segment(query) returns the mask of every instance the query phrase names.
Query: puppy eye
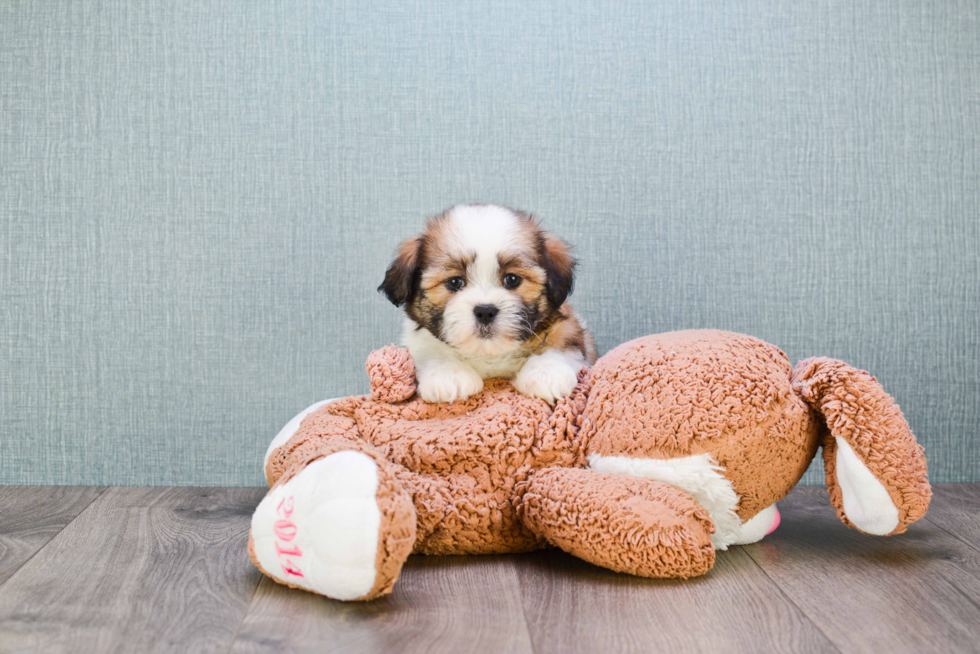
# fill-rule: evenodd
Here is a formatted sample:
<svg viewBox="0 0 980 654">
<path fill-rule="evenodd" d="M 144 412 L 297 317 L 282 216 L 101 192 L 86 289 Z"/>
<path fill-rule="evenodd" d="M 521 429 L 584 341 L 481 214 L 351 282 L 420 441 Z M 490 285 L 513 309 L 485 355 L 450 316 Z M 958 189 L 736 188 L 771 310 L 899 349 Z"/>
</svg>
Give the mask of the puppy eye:
<svg viewBox="0 0 980 654">
<path fill-rule="evenodd" d="M 462 289 L 465 285 L 465 280 L 461 277 L 457 276 L 449 279 L 445 283 L 447 288 L 452 291 L 456 292 Z"/>
<path fill-rule="evenodd" d="M 518 287 L 522 282 L 522 278 L 512 273 L 509 273 L 504 276 L 503 281 L 504 285 L 509 289 L 514 289 Z"/>
</svg>

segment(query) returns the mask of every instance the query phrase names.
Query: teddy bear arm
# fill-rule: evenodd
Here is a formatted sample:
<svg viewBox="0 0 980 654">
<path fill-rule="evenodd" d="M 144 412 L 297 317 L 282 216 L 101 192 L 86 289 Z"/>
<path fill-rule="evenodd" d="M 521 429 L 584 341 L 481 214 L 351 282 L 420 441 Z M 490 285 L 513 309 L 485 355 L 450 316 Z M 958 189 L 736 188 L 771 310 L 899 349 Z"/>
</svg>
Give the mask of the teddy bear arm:
<svg viewBox="0 0 980 654">
<path fill-rule="evenodd" d="M 908 525 L 925 515 L 931 496 L 923 448 L 918 444 L 898 406 L 878 382 L 865 371 L 858 370 L 841 361 L 824 358 L 802 360 L 794 369 L 792 379 L 793 389 L 824 419 L 827 429 L 822 444 L 828 492 L 841 520 L 846 524 L 873 535 L 891 535 L 904 532 Z"/>
<path fill-rule="evenodd" d="M 687 493 L 661 482 L 627 475 L 609 474 L 575 468 L 549 468 L 533 474 L 519 505 L 522 520 L 533 533 L 567 552 L 592 563 L 615 571 L 656 578 L 686 578 L 704 574 L 713 566 L 715 554 L 710 538 L 714 528 L 707 512 Z"/>
</svg>

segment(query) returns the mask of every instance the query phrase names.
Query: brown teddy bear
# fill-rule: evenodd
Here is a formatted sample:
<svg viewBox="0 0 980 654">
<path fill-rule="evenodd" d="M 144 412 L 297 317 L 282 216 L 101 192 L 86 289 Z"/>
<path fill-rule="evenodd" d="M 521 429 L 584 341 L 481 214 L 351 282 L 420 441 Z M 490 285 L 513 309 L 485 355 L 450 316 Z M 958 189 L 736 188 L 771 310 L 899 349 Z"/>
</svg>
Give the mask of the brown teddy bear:
<svg viewBox="0 0 980 654">
<path fill-rule="evenodd" d="M 248 546 L 253 562 L 276 581 L 342 600 L 368 600 L 390 592 L 409 554 L 478 554 L 520 552 L 553 546 L 611 570 L 649 577 L 692 577 L 711 570 L 717 550 L 758 541 L 779 523 L 775 504 L 797 483 L 821 445 L 830 499 L 843 523 L 875 536 L 897 534 L 925 514 L 931 494 L 924 455 L 896 404 L 871 375 L 825 357 L 802 361 L 793 369 L 780 349 L 749 336 L 706 330 L 648 336 L 623 344 L 580 373 L 574 393 L 554 404 L 518 394 L 506 380 L 492 380 L 473 398 L 448 404 L 429 404 L 415 397 L 414 365 L 406 350 L 392 346 L 371 354 L 367 363 L 373 394 L 323 402 L 298 415 L 274 441 L 265 460 L 270 490 L 254 513 Z"/>
</svg>

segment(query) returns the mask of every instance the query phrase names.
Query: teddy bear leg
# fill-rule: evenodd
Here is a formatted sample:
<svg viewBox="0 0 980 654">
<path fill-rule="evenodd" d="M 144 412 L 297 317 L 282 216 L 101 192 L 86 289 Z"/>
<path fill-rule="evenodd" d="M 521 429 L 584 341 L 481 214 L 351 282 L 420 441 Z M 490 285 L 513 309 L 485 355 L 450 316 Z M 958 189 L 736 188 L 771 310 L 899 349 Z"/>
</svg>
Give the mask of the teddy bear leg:
<svg viewBox="0 0 980 654">
<path fill-rule="evenodd" d="M 303 420 L 310 414 L 335 401 L 341 398 L 330 398 L 316 403 L 306 408 L 291 419 L 280 431 L 274 438 L 268 447 L 263 462 L 263 469 L 266 469 L 273 454 L 278 448 L 284 445 L 298 432 Z"/>
<path fill-rule="evenodd" d="M 264 573 L 287 586 L 301 588 L 340 600 L 367 600 L 389 593 L 416 541 L 416 517 L 411 497 L 397 481 L 393 463 L 386 461 L 366 443 L 329 439 L 319 450 L 296 462 L 279 478 L 253 514 L 249 543 L 251 559 Z"/>
<path fill-rule="evenodd" d="M 534 473 L 520 502 L 521 518 L 532 531 L 567 552 L 599 566 L 644 577 L 686 578 L 705 574 L 714 564 L 715 552 L 710 539 L 714 526 L 706 510 L 687 493 L 662 482 L 634 476 L 579 469 L 551 468 Z"/>
</svg>

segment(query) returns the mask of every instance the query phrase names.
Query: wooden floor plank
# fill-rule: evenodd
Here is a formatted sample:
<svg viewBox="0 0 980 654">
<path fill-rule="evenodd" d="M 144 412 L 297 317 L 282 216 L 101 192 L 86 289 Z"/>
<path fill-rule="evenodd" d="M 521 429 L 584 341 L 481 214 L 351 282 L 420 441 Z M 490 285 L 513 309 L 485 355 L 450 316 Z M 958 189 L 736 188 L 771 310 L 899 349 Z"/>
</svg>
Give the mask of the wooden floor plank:
<svg viewBox="0 0 980 654">
<path fill-rule="evenodd" d="M 261 577 L 248 560 L 245 546 L 250 516 L 264 489 L 196 489 L 0 488 L 0 651 L 196 651 L 275 652 L 487 651 L 546 652 L 653 650 L 690 651 L 953 651 L 977 649 L 980 632 L 980 485 L 937 486 L 929 515 L 900 537 L 874 538 L 843 527 L 821 488 L 799 488 L 780 504 L 783 525 L 761 543 L 719 553 L 716 568 L 700 580 L 644 580 L 599 569 L 558 551 L 498 557 L 411 557 L 391 597 L 365 604 L 348 604 L 285 588 Z"/>
<path fill-rule="evenodd" d="M 829 505 L 824 487 L 799 487 L 778 505 L 783 516 L 781 527 L 762 542 L 744 549 L 842 652 L 975 651 L 980 638 L 980 559 L 977 552 L 925 519 L 911 526 L 905 535 L 883 538 L 865 535 L 842 525 Z"/>
<path fill-rule="evenodd" d="M 523 615 L 513 557 L 504 556 L 466 557 L 438 557 L 412 556 L 407 563 L 391 595 L 368 603 L 343 603 L 302 591 L 289 589 L 268 579 L 263 579 L 232 649 L 234 653 L 299 652 L 530 652 L 531 646 Z"/>
<path fill-rule="evenodd" d="M 13 486 L 0 486 L 0 586 L 101 494 L 105 491 L 105 487 Z"/>
<path fill-rule="evenodd" d="M 247 558 L 246 539 L 251 514 L 265 491 L 261 489 L 116 488 L 108 489 L 0 588 L 0 642 L 5 652 L 30 651 L 109 652 L 202 652 L 227 650 L 261 576 Z"/>
<path fill-rule="evenodd" d="M 685 652 L 812 652 L 835 651 L 834 647 L 780 591 L 738 546 L 717 555 L 715 567 L 704 577 L 686 580 L 654 580 L 619 574 L 589 564 L 557 550 L 520 556 L 517 564 L 525 612 L 536 653 L 543 654 L 554 652 L 598 652 L 656 651 Z"/>
<path fill-rule="evenodd" d="M 934 494 L 926 519 L 944 529 L 968 545 L 980 551 L 980 484 L 942 484 L 934 487 Z"/>
</svg>

